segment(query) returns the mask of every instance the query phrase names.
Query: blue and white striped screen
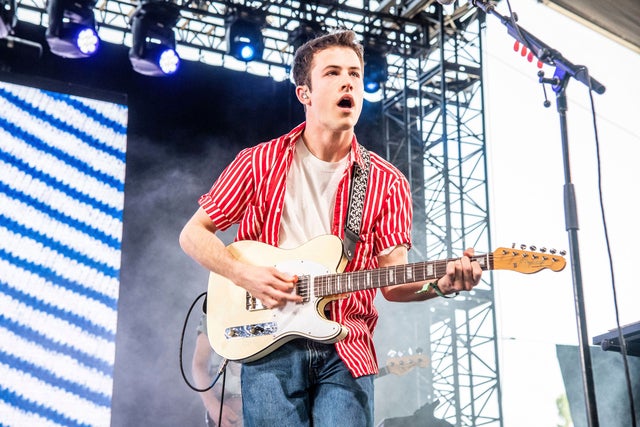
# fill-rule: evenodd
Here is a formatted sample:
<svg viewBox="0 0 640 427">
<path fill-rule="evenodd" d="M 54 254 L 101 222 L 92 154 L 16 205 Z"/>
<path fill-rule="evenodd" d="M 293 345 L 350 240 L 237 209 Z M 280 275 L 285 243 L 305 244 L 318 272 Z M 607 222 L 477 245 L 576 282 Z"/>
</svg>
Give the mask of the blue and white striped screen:
<svg viewBox="0 0 640 427">
<path fill-rule="evenodd" d="M 110 424 L 123 220 L 127 111 L 127 106 L 0 82 L 0 426 L 106 426 Z"/>
</svg>

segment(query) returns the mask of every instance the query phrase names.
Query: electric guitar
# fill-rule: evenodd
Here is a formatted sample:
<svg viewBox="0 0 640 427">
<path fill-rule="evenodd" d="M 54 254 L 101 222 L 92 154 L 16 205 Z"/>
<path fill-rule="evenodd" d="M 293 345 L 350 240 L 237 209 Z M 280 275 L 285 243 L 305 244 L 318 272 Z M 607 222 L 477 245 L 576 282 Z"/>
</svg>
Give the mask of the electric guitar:
<svg viewBox="0 0 640 427">
<path fill-rule="evenodd" d="M 304 298 L 302 303 L 289 303 L 282 307 L 269 309 L 245 290 L 224 277 L 212 272 L 209 277 L 207 299 L 207 325 L 210 344 L 217 353 L 228 360 L 244 362 L 256 360 L 291 340 L 302 337 L 325 343 L 334 343 L 344 338 L 348 332 L 346 327 L 325 317 L 324 308 L 330 301 L 341 298 L 352 292 L 408 283 L 433 280 L 445 274 L 448 260 L 433 261 L 383 267 L 376 269 L 342 273 L 348 261 L 343 256 L 342 240 L 333 235 L 324 235 L 313 239 L 297 248 L 286 250 L 254 241 L 236 241 L 226 248 L 240 261 L 253 265 L 274 266 L 279 270 L 298 277 L 295 292 Z M 556 271 L 563 270 L 567 261 L 561 256 L 549 253 L 531 252 L 507 248 L 500 248 L 492 253 L 472 257 L 472 261 L 477 261 L 483 270 L 510 270 L 522 273 L 535 273 L 546 268 Z"/>
</svg>

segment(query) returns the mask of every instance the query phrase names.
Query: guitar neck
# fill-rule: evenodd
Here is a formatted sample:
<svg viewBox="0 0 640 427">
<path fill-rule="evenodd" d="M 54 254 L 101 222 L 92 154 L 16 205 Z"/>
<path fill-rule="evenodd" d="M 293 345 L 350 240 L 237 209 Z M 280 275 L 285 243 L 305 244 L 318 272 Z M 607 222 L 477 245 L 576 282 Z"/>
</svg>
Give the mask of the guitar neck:
<svg viewBox="0 0 640 427">
<path fill-rule="evenodd" d="M 314 280 L 315 295 L 321 297 L 336 295 L 358 291 L 416 282 L 422 282 L 436 279 L 445 275 L 447 263 L 455 259 L 447 259 L 436 261 L 415 263 L 382 267 L 377 269 L 335 274 L 316 276 Z M 493 269 L 493 254 L 488 254 L 470 257 L 472 261 L 477 261 L 483 270 Z"/>
<path fill-rule="evenodd" d="M 390 372 L 388 368 L 386 367 L 382 367 L 379 369 L 379 373 L 376 376 L 376 378 L 379 378 L 388 375 Z"/>
</svg>

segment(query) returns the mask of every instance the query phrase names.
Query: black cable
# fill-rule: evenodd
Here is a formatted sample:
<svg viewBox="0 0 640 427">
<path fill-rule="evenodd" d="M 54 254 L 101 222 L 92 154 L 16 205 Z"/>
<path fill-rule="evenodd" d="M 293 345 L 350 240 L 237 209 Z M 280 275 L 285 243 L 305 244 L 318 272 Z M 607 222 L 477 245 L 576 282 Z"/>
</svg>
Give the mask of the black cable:
<svg viewBox="0 0 640 427">
<path fill-rule="evenodd" d="M 184 340 L 187 324 L 194 307 L 201 297 L 202 299 L 203 295 L 206 299 L 207 292 L 204 292 L 196 298 L 192 304 L 189 309 L 183 325 L 181 339 L 180 337 L 180 342 L 179 363 L 182 376 L 184 380 L 188 387 L 195 391 L 200 392 L 205 392 L 211 389 L 217 382 L 221 375 L 225 371 L 228 361 L 227 359 L 223 359 L 220 367 L 212 383 L 207 387 L 203 389 L 198 388 L 190 383 L 185 373 L 183 363 L 183 350 Z"/>
<path fill-rule="evenodd" d="M 218 421 L 217 426 L 222 426 L 222 416 L 224 405 L 225 388 L 226 382 L 226 368 L 222 377 L 222 388 L 220 400 L 220 408 L 218 416 Z"/>
<path fill-rule="evenodd" d="M 631 378 L 630 377 L 630 370 L 628 362 L 626 341 L 621 329 L 614 272 L 610 244 L 602 194 L 602 182 L 600 152 L 600 147 L 593 95 L 591 85 L 589 85 L 589 93 L 595 138 L 597 165 L 598 191 L 601 215 L 609 264 L 612 286 L 614 309 L 616 320 L 616 324 L 620 346 L 620 350 L 623 360 L 627 391 L 630 408 L 631 421 L 631 427 L 636 427 L 636 420 Z M 591 81 L 589 77 L 588 69 L 584 67 L 588 83 Z"/>
</svg>

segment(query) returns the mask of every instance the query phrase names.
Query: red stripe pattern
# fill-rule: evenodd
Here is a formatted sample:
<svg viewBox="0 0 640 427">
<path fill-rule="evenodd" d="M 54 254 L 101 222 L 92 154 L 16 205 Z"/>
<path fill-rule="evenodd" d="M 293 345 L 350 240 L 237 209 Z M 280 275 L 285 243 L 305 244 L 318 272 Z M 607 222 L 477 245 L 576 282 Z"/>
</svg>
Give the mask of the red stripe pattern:
<svg viewBox="0 0 640 427">
<path fill-rule="evenodd" d="M 219 230 L 224 230 L 235 224 L 239 224 L 236 240 L 256 240 L 277 247 L 286 183 L 286 175 L 293 160 L 295 143 L 304 129 L 304 122 L 287 134 L 267 142 L 242 150 L 215 182 L 209 192 L 200 197 L 199 203 Z M 365 200 L 360 234 L 361 240 L 356 246 L 354 258 L 346 267 L 346 271 L 355 271 L 378 268 L 377 254 L 387 248 L 403 244 L 410 246 L 412 215 L 412 206 L 408 181 L 399 170 L 375 153 L 371 152 L 369 181 Z M 373 303 L 377 289 L 354 292 L 349 297 L 331 303 L 332 320 L 336 321 L 350 329 L 347 337 L 336 344 L 337 351 L 355 377 L 378 373 L 377 361 L 372 336 L 379 315 Z M 348 206 L 349 186 L 352 168 L 348 167 L 338 187 L 332 225 L 332 233 L 344 239 L 344 227 Z M 362 162 L 357 149 L 357 141 L 354 135 L 350 157 L 350 164 Z"/>
</svg>

